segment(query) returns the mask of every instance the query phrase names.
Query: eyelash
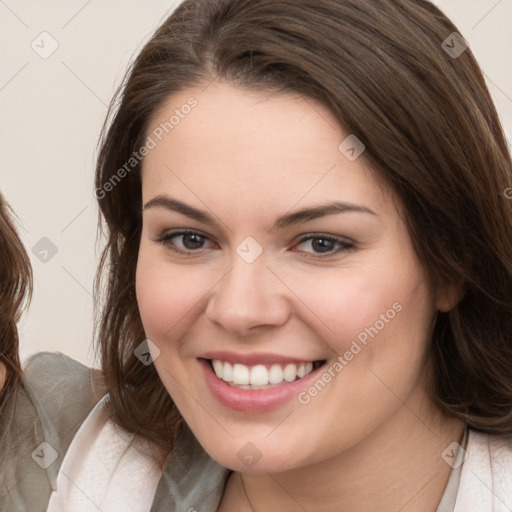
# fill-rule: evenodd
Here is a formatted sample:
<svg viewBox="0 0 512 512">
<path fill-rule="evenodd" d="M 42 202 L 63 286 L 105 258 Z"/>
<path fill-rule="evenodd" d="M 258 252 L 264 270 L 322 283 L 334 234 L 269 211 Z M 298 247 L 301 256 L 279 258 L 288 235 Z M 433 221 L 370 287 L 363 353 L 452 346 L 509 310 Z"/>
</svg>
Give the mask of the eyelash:
<svg viewBox="0 0 512 512">
<path fill-rule="evenodd" d="M 306 254 L 314 255 L 317 258 L 327 258 L 348 250 L 354 249 L 355 244 L 334 236 L 320 233 L 315 233 L 302 238 L 293 246 L 295 247 L 312 240 L 321 240 L 338 244 L 339 248 L 333 251 L 327 253 L 307 252 Z M 172 240 L 176 238 L 188 235 L 197 235 L 205 240 L 209 240 L 208 236 L 199 231 L 191 230 L 182 230 L 175 232 L 167 233 L 155 240 L 178 254 L 187 255 L 196 254 L 201 252 L 203 248 L 196 250 L 191 249 L 187 250 L 183 250 L 178 248 L 172 244 Z"/>
</svg>

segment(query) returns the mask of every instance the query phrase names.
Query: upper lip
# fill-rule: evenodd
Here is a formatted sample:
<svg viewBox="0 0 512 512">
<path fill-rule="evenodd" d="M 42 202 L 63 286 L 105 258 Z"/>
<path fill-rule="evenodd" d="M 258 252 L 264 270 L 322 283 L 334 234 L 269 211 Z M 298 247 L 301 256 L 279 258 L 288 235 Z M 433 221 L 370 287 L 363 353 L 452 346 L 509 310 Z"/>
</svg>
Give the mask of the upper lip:
<svg viewBox="0 0 512 512">
<path fill-rule="evenodd" d="M 313 358 L 307 359 L 269 353 L 240 353 L 224 351 L 210 351 L 199 356 L 200 358 L 214 360 L 219 360 L 224 362 L 228 362 L 232 364 L 243 364 L 247 366 L 252 366 L 258 364 L 263 364 L 304 363 L 322 360 L 321 358 Z"/>
</svg>

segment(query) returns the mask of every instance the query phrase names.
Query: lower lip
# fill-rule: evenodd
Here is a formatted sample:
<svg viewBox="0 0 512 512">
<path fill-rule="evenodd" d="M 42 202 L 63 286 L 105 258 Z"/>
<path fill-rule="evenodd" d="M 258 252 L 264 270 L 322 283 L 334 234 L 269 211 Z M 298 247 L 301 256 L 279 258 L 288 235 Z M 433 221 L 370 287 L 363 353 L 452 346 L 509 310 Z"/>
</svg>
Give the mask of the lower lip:
<svg viewBox="0 0 512 512">
<path fill-rule="evenodd" d="M 237 388 L 230 385 L 217 377 L 210 365 L 205 359 L 197 359 L 203 370 L 208 387 L 215 398 L 223 405 L 233 410 L 242 412 L 255 413 L 273 411 L 286 403 L 298 395 L 311 381 L 315 380 L 316 376 L 323 368 L 325 363 L 301 379 L 288 383 L 281 384 L 271 388 L 258 390 L 246 390 Z"/>
</svg>

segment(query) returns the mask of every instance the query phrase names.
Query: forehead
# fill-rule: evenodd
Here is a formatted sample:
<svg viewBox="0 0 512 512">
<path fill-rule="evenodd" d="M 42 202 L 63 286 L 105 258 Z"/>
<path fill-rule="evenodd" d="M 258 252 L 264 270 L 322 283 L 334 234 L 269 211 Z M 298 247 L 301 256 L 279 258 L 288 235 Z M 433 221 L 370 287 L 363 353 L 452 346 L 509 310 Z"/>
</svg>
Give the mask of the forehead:
<svg viewBox="0 0 512 512">
<path fill-rule="evenodd" d="M 338 200 L 345 198 L 352 201 L 380 203 L 386 202 L 386 195 L 362 157 L 352 162 L 339 149 L 340 144 L 348 136 L 328 109 L 314 100 L 290 93 L 266 93 L 237 88 L 229 84 L 215 82 L 204 90 L 193 88 L 182 91 L 170 97 L 150 123 L 148 133 L 157 143 L 145 158 L 143 166 L 143 190 L 144 200 L 158 193 L 180 193 L 188 197 L 197 196 L 235 203 L 237 198 L 242 197 L 247 201 L 258 198 L 263 203 L 280 203 L 282 209 L 290 208 L 303 198 L 312 201 Z"/>
</svg>

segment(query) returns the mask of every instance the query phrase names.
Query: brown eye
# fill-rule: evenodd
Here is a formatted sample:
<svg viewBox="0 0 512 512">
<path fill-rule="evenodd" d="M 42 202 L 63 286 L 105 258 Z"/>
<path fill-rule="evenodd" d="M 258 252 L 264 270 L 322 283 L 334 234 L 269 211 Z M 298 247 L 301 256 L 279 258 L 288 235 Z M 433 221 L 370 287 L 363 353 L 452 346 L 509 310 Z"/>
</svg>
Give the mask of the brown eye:
<svg viewBox="0 0 512 512">
<path fill-rule="evenodd" d="M 187 234 L 183 235 L 179 235 L 182 237 L 182 242 L 183 246 L 187 249 L 197 249 L 201 248 L 205 241 L 205 237 L 201 235 L 195 234 Z"/>
<path fill-rule="evenodd" d="M 315 238 L 317 239 L 313 239 L 311 245 L 314 251 L 317 252 L 323 253 L 332 251 L 336 246 L 336 244 L 333 240 L 322 238 Z"/>
<path fill-rule="evenodd" d="M 294 248 L 294 250 L 307 253 L 321 255 L 333 255 L 339 252 L 353 248 L 354 244 L 339 238 L 331 236 L 318 234 L 319 235 L 311 235 L 301 239 L 299 243 Z"/>
<path fill-rule="evenodd" d="M 207 236 L 195 231 L 178 231 L 180 232 L 168 233 L 159 238 L 157 242 L 161 243 L 171 250 L 179 253 L 198 252 L 202 249 L 210 248 L 214 245 Z"/>
</svg>

